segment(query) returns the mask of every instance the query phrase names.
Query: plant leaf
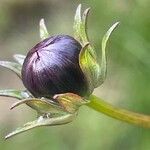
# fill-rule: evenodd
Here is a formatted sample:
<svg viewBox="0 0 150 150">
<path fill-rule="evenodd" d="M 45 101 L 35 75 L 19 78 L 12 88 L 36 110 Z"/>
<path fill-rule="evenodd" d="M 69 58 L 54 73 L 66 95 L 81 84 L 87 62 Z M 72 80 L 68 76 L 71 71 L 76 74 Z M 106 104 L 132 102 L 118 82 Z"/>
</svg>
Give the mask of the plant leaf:
<svg viewBox="0 0 150 150">
<path fill-rule="evenodd" d="M 82 47 L 82 49 L 80 53 L 79 60 L 80 66 L 83 72 L 86 77 L 89 84 L 89 94 L 91 94 L 92 93 L 94 88 L 97 83 L 98 77 L 99 64 L 97 62 L 97 58 L 96 53 L 94 47 L 90 45 L 88 38 L 87 31 L 87 21 L 88 15 L 90 11 L 90 8 L 87 8 L 83 13 L 82 18 L 81 15 L 81 3 L 77 8 L 75 15 L 74 22 L 74 34 L 76 39 L 81 43 Z"/>
<path fill-rule="evenodd" d="M 81 41 L 81 37 L 80 33 L 82 20 L 81 19 L 81 4 L 79 4 L 76 10 L 75 16 L 74 19 L 74 26 L 73 24 L 74 32 L 74 37 L 79 41 Z"/>
<path fill-rule="evenodd" d="M 34 121 L 30 122 L 29 122 L 25 124 L 21 127 L 18 128 L 14 131 L 10 133 L 6 136 L 5 135 L 5 139 L 7 139 L 13 136 L 26 131 L 37 127 L 44 126 L 52 126 L 65 124 L 71 122 L 76 116 L 76 114 L 67 114 L 65 115 L 61 115 L 57 117 L 51 118 L 46 117 L 42 116 L 41 116 Z"/>
<path fill-rule="evenodd" d="M 91 8 L 87 8 L 84 12 L 81 18 L 81 4 L 79 4 L 76 10 L 75 16 L 74 19 L 74 27 L 73 25 L 74 31 L 74 35 L 75 37 L 81 44 L 83 47 L 88 41 L 89 43 L 88 39 L 87 32 L 87 19 L 90 9 Z"/>
<path fill-rule="evenodd" d="M 87 29 L 87 23 L 88 15 L 90 11 L 90 8 L 88 8 L 83 12 L 82 19 L 82 20 L 80 28 L 82 28 L 80 30 L 81 34 L 80 32 L 83 44 L 87 43 L 88 42 L 89 42 L 88 38 Z"/>
<path fill-rule="evenodd" d="M 16 61 L 22 66 L 25 58 L 27 56 L 19 54 L 16 54 L 13 56 Z"/>
<path fill-rule="evenodd" d="M 0 66 L 2 66 L 8 69 L 9 69 L 14 72 L 21 78 L 21 70 L 22 68 L 20 64 L 12 62 L 6 61 L 0 61 Z"/>
<path fill-rule="evenodd" d="M 79 64 L 88 82 L 86 83 L 88 83 L 89 91 L 89 96 L 92 93 L 97 83 L 98 79 L 99 69 L 99 65 L 96 60 L 96 58 L 93 58 L 93 57 L 90 52 L 89 49 L 89 43 L 88 43 L 84 45 L 80 53 L 79 58 Z"/>
<path fill-rule="evenodd" d="M 43 40 L 49 37 L 49 34 L 46 27 L 44 19 L 42 18 L 39 23 L 40 29 L 40 36 L 41 40 Z"/>
<path fill-rule="evenodd" d="M 10 97 L 19 99 L 19 100 L 27 98 L 31 97 L 30 96 L 26 91 L 20 90 L 10 89 L 6 89 L 8 90 L 0 90 L 0 96 Z"/>
<path fill-rule="evenodd" d="M 102 57 L 101 61 L 100 68 L 99 78 L 97 84 L 98 82 L 97 87 L 103 83 L 105 79 L 106 75 L 107 67 L 106 54 L 105 53 L 106 49 L 106 45 L 109 38 L 111 34 L 114 30 L 119 24 L 119 22 L 117 22 L 113 24 L 109 29 L 104 36 L 102 40 Z"/>
<path fill-rule="evenodd" d="M 48 113 L 55 114 L 59 114 L 59 113 L 63 114 L 62 106 L 61 108 L 58 104 L 59 103 L 55 103 L 55 102 L 45 98 L 37 99 L 39 98 L 25 98 L 27 99 L 22 99 L 22 100 L 15 103 L 11 106 L 11 110 L 12 109 L 16 107 L 21 105 L 22 104 L 26 104 L 39 113 L 37 114 L 44 114 Z"/>
</svg>

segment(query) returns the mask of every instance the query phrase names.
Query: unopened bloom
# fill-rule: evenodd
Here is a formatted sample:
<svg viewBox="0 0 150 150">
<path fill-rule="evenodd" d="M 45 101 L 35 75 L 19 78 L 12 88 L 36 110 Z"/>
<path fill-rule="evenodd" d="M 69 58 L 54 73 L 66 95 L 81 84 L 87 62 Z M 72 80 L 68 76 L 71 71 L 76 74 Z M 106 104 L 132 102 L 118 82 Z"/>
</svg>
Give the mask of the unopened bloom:
<svg viewBox="0 0 150 150">
<path fill-rule="evenodd" d="M 86 9 L 81 18 L 81 5 L 79 5 L 76 11 L 74 23 L 74 37 L 63 35 L 49 36 L 48 32 L 44 23 L 44 19 L 41 19 L 40 24 L 40 33 L 41 41 L 36 45 L 28 52 L 27 56 L 20 55 L 14 55 L 15 60 L 19 63 L 4 61 L 0 61 L 0 65 L 9 69 L 16 73 L 22 80 L 26 90 L 1 90 L 0 93 L 1 96 L 5 96 L 14 97 L 21 100 L 12 105 L 11 109 L 12 109 L 21 104 L 25 103 L 32 108 L 37 111 L 38 115 L 37 119 L 31 122 L 29 122 L 22 127 L 17 129 L 5 137 L 7 138 L 35 127 L 49 125 L 58 125 L 67 123 L 72 121 L 77 114 L 79 107 L 89 102 L 88 98 L 92 93 L 94 89 L 99 86 L 104 82 L 106 74 L 106 61 L 105 50 L 107 41 L 110 35 L 115 28 L 118 24 L 118 22 L 113 25 L 107 32 L 104 36 L 102 42 L 102 55 L 101 59 L 97 57 L 96 52 L 94 48 L 90 43 L 87 36 L 87 30 L 86 26 L 87 22 L 87 18 L 90 8 Z"/>
<path fill-rule="evenodd" d="M 80 95 L 81 96 L 85 96 L 88 91 L 88 86 L 87 81 L 80 67 L 79 62 L 79 54 L 82 48 L 81 44 L 76 40 L 72 37 L 67 35 L 59 35 L 55 36 L 49 37 L 39 43 L 30 50 L 27 55 L 23 64 L 22 71 L 22 80 L 25 86 L 34 96 L 39 98 L 42 97 L 51 98 L 56 94 L 68 93 L 68 92 Z"/>
</svg>

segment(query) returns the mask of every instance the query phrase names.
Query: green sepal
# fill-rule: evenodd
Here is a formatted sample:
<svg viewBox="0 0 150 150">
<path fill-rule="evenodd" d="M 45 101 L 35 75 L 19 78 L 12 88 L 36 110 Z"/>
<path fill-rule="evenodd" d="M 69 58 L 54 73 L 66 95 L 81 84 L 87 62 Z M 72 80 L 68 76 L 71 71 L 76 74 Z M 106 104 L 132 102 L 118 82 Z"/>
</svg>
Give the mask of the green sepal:
<svg viewBox="0 0 150 150">
<path fill-rule="evenodd" d="M 116 27 L 118 24 L 118 22 L 113 25 L 107 32 L 104 36 L 102 42 L 102 56 L 101 63 L 97 57 L 95 49 L 90 44 L 88 39 L 87 30 L 87 19 L 90 9 L 91 8 L 86 9 L 81 17 L 81 3 L 77 8 L 74 19 L 74 35 L 76 39 L 80 42 L 82 46 L 82 51 L 81 49 L 79 60 L 80 66 L 87 79 L 87 81 L 89 85 L 89 94 L 91 94 L 95 88 L 99 86 L 104 82 L 106 75 L 106 56 L 105 51 L 107 42 L 112 32 Z"/>
<path fill-rule="evenodd" d="M 4 61 L 0 61 L 0 66 L 2 66 L 8 69 L 9 69 L 17 74 L 19 78 L 20 77 L 21 79 L 21 72 L 22 66 L 19 64 L 14 62 Z"/>
<path fill-rule="evenodd" d="M 82 15 L 81 14 L 81 9 L 82 5 L 80 4 L 79 4 L 76 10 L 75 16 L 74 19 L 74 23 L 73 27 L 74 31 L 74 36 L 81 44 L 83 46 L 88 43 L 89 43 L 89 41 L 87 31 L 87 23 L 88 15 L 90 11 L 90 8 L 88 8 L 84 11 Z M 88 46 L 90 52 L 93 57 L 95 57 L 95 52 L 93 48 L 92 48 L 90 44 L 89 47 Z"/>
<path fill-rule="evenodd" d="M 31 96 L 27 91 L 19 90 L 12 89 L 9 89 L 5 90 L 0 90 L 0 96 L 9 97 L 15 98 L 20 100 L 23 99 L 31 97 Z"/>
<path fill-rule="evenodd" d="M 88 15 L 90 11 L 90 8 L 88 8 L 84 11 L 82 17 L 81 14 L 81 6 L 83 5 L 79 4 L 76 10 L 75 16 L 74 19 L 74 23 L 73 27 L 74 31 L 74 36 L 81 44 L 83 46 L 88 43 L 89 43 L 89 41 L 87 31 L 87 23 Z M 95 52 L 91 45 L 89 45 L 88 48 L 89 51 L 92 56 L 93 57 L 95 58 L 96 57 Z"/>
<path fill-rule="evenodd" d="M 42 18 L 39 23 L 40 30 L 39 28 L 40 36 L 41 40 L 43 40 L 49 37 L 49 34 L 47 29 L 45 23 L 44 19 Z"/>
<path fill-rule="evenodd" d="M 17 128 L 17 129 L 10 133 L 6 136 L 5 135 L 5 139 L 7 139 L 21 133 L 34 128 L 42 126 L 52 126 L 66 124 L 72 121 L 76 116 L 76 114 L 65 114 L 67 115 L 62 115 L 52 118 L 51 118 L 44 116 L 40 116 L 35 120 L 31 122 L 29 122 L 25 124 L 21 127 Z"/>
<path fill-rule="evenodd" d="M 13 55 L 14 59 L 22 66 L 26 56 L 21 54 L 17 54 Z"/>
<path fill-rule="evenodd" d="M 99 70 L 99 65 L 96 60 L 97 59 L 93 57 L 90 52 L 89 47 L 89 43 L 88 43 L 84 45 L 80 53 L 79 58 L 79 64 L 87 80 L 88 85 L 89 89 L 89 93 L 86 94 L 89 95 L 93 92 L 93 91 L 97 83 Z"/>
<path fill-rule="evenodd" d="M 74 19 L 74 27 L 73 25 L 74 31 L 74 35 L 77 40 L 81 42 L 82 46 L 83 45 L 88 42 L 87 29 L 86 27 L 87 23 L 87 19 L 90 9 L 91 8 L 87 8 L 84 12 L 82 17 L 81 14 L 81 4 L 79 4 L 76 10 L 75 16 Z"/>
<path fill-rule="evenodd" d="M 77 8 L 74 19 L 74 35 L 77 40 L 81 43 L 82 47 L 82 49 L 80 53 L 79 59 L 79 63 L 81 68 L 87 79 L 87 83 L 89 84 L 89 91 L 88 95 L 90 95 L 93 91 L 97 83 L 98 77 L 99 65 L 97 62 L 97 58 L 96 53 L 93 47 L 90 45 L 87 33 L 87 21 L 88 15 L 90 11 L 90 8 L 88 8 L 84 11 L 82 17 L 81 14 L 81 3 Z"/>
<path fill-rule="evenodd" d="M 106 61 L 106 55 L 105 53 L 106 49 L 106 45 L 109 38 L 112 32 L 117 26 L 120 23 L 116 22 L 118 23 L 113 24 L 108 31 L 107 31 L 102 40 L 102 57 L 100 62 L 99 60 L 94 53 L 92 53 L 94 50 L 91 51 L 92 48 L 89 43 L 86 43 L 83 47 L 80 53 L 79 58 L 79 63 L 81 68 L 87 79 L 89 86 L 89 94 L 91 94 L 95 88 L 99 86 L 104 82 L 106 75 L 107 66 Z"/>
<path fill-rule="evenodd" d="M 7 139 L 13 136 L 31 129 L 42 126 L 51 126 L 65 124 L 70 122 L 76 117 L 76 113 L 71 114 L 64 110 L 64 108 L 60 106 L 58 102 L 55 102 L 45 98 L 37 99 L 39 98 L 28 98 L 17 102 L 12 105 L 11 108 L 12 109 L 22 104 L 26 104 L 30 106 L 32 108 L 37 111 L 38 115 L 38 118 L 35 120 L 31 122 L 29 122 L 25 124 L 21 127 L 18 128 L 14 131 L 8 134 L 5 138 L 6 139 Z"/>
<path fill-rule="evenodd" d="M 98 78 L 97 84 L 96 87 L 100 86 L 104 81 L 106 77 L 107 66 L 106 53 L 106 48 L 107 42 L 111 34 L 117 26 L 118 26 L 119 22 L 117 22 L 113 24 L 106 33 L 103 37 L 102 42 L 102 52 L 101 63 L 99 60 L 99 65 L 100 67 L 98 75 L 99 75 Z"/>
<path fill-rule="evenodd" d="M 51 114 L 63 114 L 63 110 L 62 109 L 58 104 L 59 103 L 56 103 L 48 99 L 44 98 L 39 99 L 37 98 L 26 98 L 28 99 L 23 99 L 20 101 L 16 102 L 12 105 L 10 109 L 16 108 L 16 107 L 21 105 L 22 104 L 26 104 L 32 108 L 33 109 L 37 111 L 38 115 L 46 114 L 50 113 Z"/>
<path fill-rule="evenodd" d="M 64 110 L 68 112 L 74 114 L 72 113 L 78 112 L 76 111 L 80 108 L 79 107 L 87 103 L 87 101 L 83 98 L 78 95 L 71 93 L 66 93 L 62 94 L 58 94 L 53 97 L 54 100 L 58 100 L 56 101 L 58 102 L 60 106 L 62 106 Z"/>
<path fill-rule="evenodd" d="M 80 33 L 82 21 L 81 16 L 81 4 L 79 4 L 76 10 L 76 11 L 74 19 L 74 23 L 73 27 L 74 31 L 74 36 L 78 41 L 82 41 L 80 40 L 82 39 Z"/>
</svg>

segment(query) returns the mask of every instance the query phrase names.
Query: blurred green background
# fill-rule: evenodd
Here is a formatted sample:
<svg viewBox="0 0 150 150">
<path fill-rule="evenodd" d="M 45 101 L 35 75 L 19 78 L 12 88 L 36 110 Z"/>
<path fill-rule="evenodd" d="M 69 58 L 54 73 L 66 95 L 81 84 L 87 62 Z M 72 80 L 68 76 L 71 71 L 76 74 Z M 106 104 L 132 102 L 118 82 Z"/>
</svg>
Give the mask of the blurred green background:
<svg viewBox="0 0 150 150">
<path fill-rule="evenodd" d="M 102 52 L 100 47 L 102 37 L 107 29 L 116 21 L 120 21 L 120 25 L 111 37 L 107 48 L 108 60 L 108 72 L 106 81 L 102 86 L 95 90 L 95 94 L 116 106 L 119 106 L 134 111 L 147 114 L 150 114 L 150 29 L 150 1 L 148 0 L 71 0 L 0 0 L 0 60 L 12 60 L 12 55 L 16 53 L 24 54 L 39 41 L 38 25 L 40 18 L 45 18 L 48 29 L 51 35 L 60 33 L 73 35 L 72 27 L 75 10 L 78 4 L 82 3 L 84 9 L 91 6 L 91 11 L 88 22 L 88 29 L 90 40 L 99 52 Z M 34 119 L 36 115 L 35 112 L 25 105 L 21 106 L 15 110 L 10 111 L 9 108 L 12 103 L 17 100 L 14 99 L 0 97 L 0 150 L 86 150 L 150 150 L 150 129 L 145 129 L 115 120 L 88 108 L 85 106 L 80 109 L 79 114 L 76 120 L 69 124 L 61 126 L 37 128 L 5 141 L 4 136 L 9 132 L 26 122 Z M 12 73 L 4 68 L 0 68 L 0 89 L 11 88 L 24 88 L 20 80 Z"/>
</svg>

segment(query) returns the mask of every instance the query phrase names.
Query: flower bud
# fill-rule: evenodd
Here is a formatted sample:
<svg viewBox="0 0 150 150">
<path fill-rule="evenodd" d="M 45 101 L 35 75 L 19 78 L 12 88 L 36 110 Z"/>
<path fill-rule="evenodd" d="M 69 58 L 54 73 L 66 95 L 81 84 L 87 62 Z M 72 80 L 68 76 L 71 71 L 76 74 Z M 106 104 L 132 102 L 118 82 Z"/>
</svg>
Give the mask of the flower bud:
<svg viewBox="0 0 150 150">
<path fill-rule="evenodd" d="M 67 35 L 56 35 L 58 36 L 53 36 L 46 39 L 42 41 L 32 48 L 28 53 L 23 64 L 22 71 L 22 79 L 25 86 L 35 97 L 45 97 L 50 98 L 56 94 L 66 93 L 69 92 L 77 94 L 81 96 L 85 96 L 88 91 L 88 86 L 87 81 L 79 65 L 79 54 L 82 48 L 82 47 L 79 42 L 72 37 Z"/>
</svg>

